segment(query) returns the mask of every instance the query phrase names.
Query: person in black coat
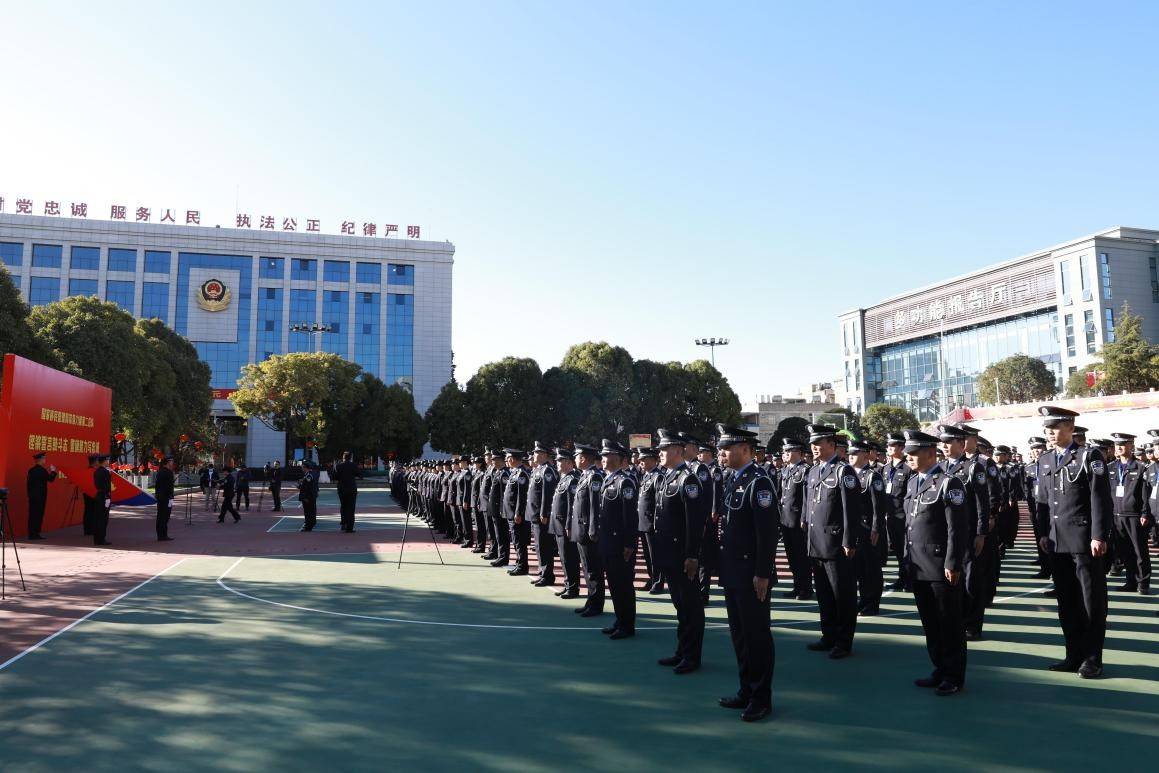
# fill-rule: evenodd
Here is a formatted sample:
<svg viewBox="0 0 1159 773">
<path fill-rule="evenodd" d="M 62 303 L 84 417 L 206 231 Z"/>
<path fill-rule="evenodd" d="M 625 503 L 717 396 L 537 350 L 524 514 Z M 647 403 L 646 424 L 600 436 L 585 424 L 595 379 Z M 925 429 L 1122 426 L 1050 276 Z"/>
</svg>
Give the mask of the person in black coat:
<svg viewBox="0 0 1159 773">
<path fill-rule="evenodd" d="M 221 509 L 219 514 L 218 523 L 223 523 L 227 512 L 232 514 L 235 523 L 239 522 L 241 519 L 234 503 L 234 499 L 237 483 L 236 473 L 232 468 L 227 466 L 221 479 L 222 498 Z"/>
<path fill-rule="evenodd" d="M 964 616 L 964 569 L 973 540 L 966 486 L 959 478 L 944 471 L 936 459 L 938 438 L 916 430 L 906 430 L 904 450 L 913 475 L 909 477 L 903 505 L 905 513 L 906 560 L 905 567 L 919 613 L 933 670 L 930 676 L 914 680 L 917 687 L 934 688 L 938 696 L 954 695 L 964 687 L 967 652 Z"/>
<path fill-rule="evenodd" d="M 95 498 L 82 491 L 83 505 L 83 536 L 91 536 L 94 532 L 94 525 L 97 513 L 97 503 Z M 97 465 L 99 457 L 96 453 L 88 455 L 88 463 L 87 474 L 90 480 Z"/>
<path fill-rule="evenodd" d="M 112 482 L 112 474 L 108 467 L 109 456 L 102 455 L 98 457 L 98 466 L 93 469 L 93 483 L 96 489 L 96 494 L 94 498 L 94 506 L 93 529 L 94 545 L 104 546 L 113 544 L 106 539 L 111 504 Z"/>
<path fill-rule="evenodd" d="M 576 461 L 581 473 L 577 485 L 567 526 L 568 538 L 578 544 L 582 572 L 587 593 L 584 605 L 573 611 L 585 618 L 603 614 L 605 596 L 604 573 L 597 545 L 590 535 L 593 524 L 598 518 L 600 492 L 604 481 L 604 473 L 598 466 L 598 449 L 591 445 L 575 444 Z"/>
<path fill-rule="evenodd" d="M 589 524 L 589 538 L 597 543 L 615 613 L 615 621 L 603 630 L 613 641 L 635 636 L 636 605 L 634 581 L 635 554 L 638 532 L 638 515 L 636 505 L 636 482 L 625 472 L 624 463 L 630 455 L 629 451 L 617 442 L 604 438 L 601 451 L 604 469 L 608 474 L 603 483 L 595 522 Z"/>
<path fill-rule="evenodd" d="M 41 452 L 33 455 L 35 465 L 28 470 L 26 483 L 28 502 L 28 540 L 39 540 L 44 539 L 40 532 L 42 527 L 48 496 L 48 484 L 56 480 L 57 474 L 55 466 L 46 466 L 46 453 Z"/>
<path fill-rule="evenodd" d="M 334 473 L 337 491 L 340 502 L 340 510 L 341 530 L 346 533 L 354 533 L 355 511 L 357 495 L 357 485 L 356 480 L 362 477 L 358 466 L 353 461 L 353 455 L 349 450 L 342 453 L 342 461 L 335 466 Z"/>
<path fill-rule="evenodd" d="M 309 533 L 315 527 L 317 515 L 318 474 L 311 461 L 302 461 L 303 473 L 297 484 L 299 493 L 298 497 L 303 511 L 304 523 L 300 531 Z"/>
<path fill-rule="evenodd" d="M 235 508 L 240 509 L 243 496 L 245 501 L 245 508 L 248 513 L 250 508 L 249 497 L 251 471 L 244 464 L 237 469 L 236 478 L 237 486 L 235 496 Z"/>
<path fill-rule="evenodd" d="M 283 472 L 280 461 L 275 460 L 270 468 L 269 477 L 269 487 L 274 505 L 273 512 L 282 512 L 281 491 Z"/>
<path fill-rule="evenodd" d="M 172 501 L 174 497 L 176 464 L 172 456 L 167 456 L 163 460 L 157 473 L 154 490 L 157 503 L 156 516 L 156 533 L 158 541 L 170 541 L 167 530 L 172 508 Z"/>
</svg>

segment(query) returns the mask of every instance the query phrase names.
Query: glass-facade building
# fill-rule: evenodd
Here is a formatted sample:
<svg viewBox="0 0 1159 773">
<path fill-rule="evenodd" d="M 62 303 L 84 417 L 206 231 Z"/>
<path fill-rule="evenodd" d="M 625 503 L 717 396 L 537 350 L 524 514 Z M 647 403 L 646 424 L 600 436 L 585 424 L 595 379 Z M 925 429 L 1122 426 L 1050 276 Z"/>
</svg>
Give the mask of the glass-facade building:
<svg viewBox="0 0 1159 773">
<path fill-rule="evenodd" d="M 0 258 L 30 305 L 47 304 L 71 295 L 95 296 L 115 303 L 138 318 L 159 318 L 190 340 L 211 370 L 215 414 L 230 416 L 233 408 L 226 398 L 244 365 L 289 352 L 328 351 L 354 361 L 389 384 L 401 384 L 413 392 L 417 409 L 423 413 L 451 375 L 451 280 L 454 246 L 446 242 L 117 222 L 0 213 Z M 272 458 L 275 440 L 255 437 L 252 421 L 247 445 L 250 462 Z M 321 326 L 325 332 L 294 332 L 296 325 Z"/>
<path fill-rule="evenodd" d="M 996 394 L 977 394 L 975 381 L 986 367 L 1017 353 L 1041 359 L 1054 376 L 1060 394 L 1068 377 L 1097 357 L 1104 343 L 1114 340 L 1115 321 L 1125 303 L 1144 318 L 1144 331 L 1150 340 L 1159 340 L 1159 231 L 1134 228 L 1113 228 L 889 299 L 876 305 L 844 313 L 839 318 L 842 371 L 835 383 L 838 401 L 857 413 L 879 401 L 911 410 L 922 422 L 933 422 L 958 408 L 1005 403 L 1000 383 Z"/>
</svg>

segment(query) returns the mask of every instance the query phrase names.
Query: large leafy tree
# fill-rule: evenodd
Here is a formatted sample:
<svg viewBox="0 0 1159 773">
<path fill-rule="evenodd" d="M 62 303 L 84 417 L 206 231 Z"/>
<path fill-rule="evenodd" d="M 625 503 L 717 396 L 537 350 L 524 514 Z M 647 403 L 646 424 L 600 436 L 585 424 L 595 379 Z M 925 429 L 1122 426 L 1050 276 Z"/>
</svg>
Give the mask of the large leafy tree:
<svg viewBox="0 0 1159 773">
<path fill-rule="evenodd" d="M 1066 394 L 1078 397 L 1099 394 L 1112 394 L 1124 392 L 1140 392 L 1159 387 L 1159 347 L 1147 340 L 1143 333 L 1141 316 L 1131 313 L 1129 305 L 1123 304 L 1115 334 L 1115 341 L 1105 344 L 1101 353 L 1103 359 L 1093 361 L 1084 368 L 1070 375 L 1066 384 Z M 1092 379 L 1087 374 L 1096 374 Z"/>
<path fill-rule="evenodd" d="M 975 394 L 984 402 L 1020 403 L 1048 399 L 1056 394 L 1055 376 L 1041 359 L 1021 354 L 1017 354 L 994 363 L 986 368 L 976 379 Z"/>
<path fill-rule="evenodd" d="M 209 413 L 212 402 L 210 387 L 211 372 L 209 366 L 200 359 L 195 348 L 189 341 L 157 319 L 136 320 L 135 326 L 137 333 L 144 338 L 159 366 L 146 390 L 150 396 L 141 411 L 152 415 L 157 425 L 153 436 L 140 438 L 143 442 L 162 447 L 172 445 L 182 433 L 190 433 Z"/>
<path fill-rule="evenodd" d="M 595 399 L 589 377 L 584 373 L 559 367 L 552 367 L 545 371 L 543 376 L 544 398 L 544 416 L 543 435 L 558 442 L 573 441 L 589 442 L 596 439 L 580 432 L 580 428 L 594 409 Z"/>
<path fill-rule="evenodd" d="M 533 359 L 509 357 L 483 366 L 466 384 L 466 399 L 473 420 L 467 426 L 468 431 L 462 433 L 462 449 L 443 449 L 452 451 L 484 446 L 495 447 L 505 444 L 526 447 L 541 435 L 546 425 L 543 377 L 538 365 Z"/>
<path fill-rule="evenodd" d="M 450 452 L 459 452 L 466 443 L 468 438 L 476 436 L 472 424 L 472 415 L 468 408 L 467 395 L 453 377 L 440 391 L 427 410 L 425 418 L 430 434 L 430 442 L 433 449 Z"/>
<path fill-rule="evenodd" d="M 883 441 L 889 433 L 896 433 L 906 429 L 918 429 L 921 425 L 917 418 L 909 411 L 903 408 L 882 403 L 874 403 L 867 408 L 861 418 L 860 423 L 862 431 L 871 438 Z"/>
<path fill-rule="evenodd" d="M 711 435 L 714 431 L 716 421 L 735 425 L 741 421 L 741 405 L 738 397 L 722 374 L 706 360 L 698 360 L 687 364 L 683 368 L 685 379 L 683 386 L 685 409 L 684 415 L 677 418 L 676 423 L 683 429 L 704 437 Z"/>
<path fill-rule="evenodd" d="M 636 396 L 636 412 L 631 431 L 641 433 L 653 433 L 659 427 L 673 427 L 683 424 L 685 418 L 687 389 L 690 378 L 680 362 L 661 363 L 650 360 L 637 360 L 634 364 L 634 383 L 633 392 Z"/>
<path fill-rule="evenodd" d="M 0 264 L 0 355 L 12 353 L 43 364 L 57 368 L 59 364 L 52 349 L 36 336 L 29 323 L 30 308 L 20 297 L 19 291 L 6 267 Z"/>
<path fill-rule="evenodd" d="M 613 346 L 605 342 L 587 342 L 569 347 L 561 363 L 560 368 L 586 376 L 592 390 L 592 409 L 577 429 L 578 434 L 589 438 L 617 437 L 635 423 L 638 399 L 633 393 L 635 378 L 632 356 L 622 347 Z"/>
<path fill-rule="evenodd" d="M 319 447 L 333 453 L 344 449 L 330 447 L 329 438 L 331 432 L 339 433 L 341 423 L 356 421 L 356 408 L 364 403 L 365 386 L 360 378 L 362 371 L 360 366 L 332 353 L 293 353 L 273 356 L 260 363 L 246 365 L 238 382 L 238 389 L 230 398 L 238 414 L 246 419 L 257 418 L 276 430 L 288 432 L 295 439 L 312 438 Z"/>
<path fill-rule="evenodd" d="M 341 451 L 350 450 L 360 456 L 387 457 L 392 453 L 402 458 L 410 458 L 420 453 L 426 438 L 421 418 L 415 409 L 411 393 L 401 385 L 388 386 L 372 374 L 362 373 L 358 379 L 358 389 L 349 417 L 333 424 L 328 436 L 329 456 L 337 456 Z"/>
</svg>

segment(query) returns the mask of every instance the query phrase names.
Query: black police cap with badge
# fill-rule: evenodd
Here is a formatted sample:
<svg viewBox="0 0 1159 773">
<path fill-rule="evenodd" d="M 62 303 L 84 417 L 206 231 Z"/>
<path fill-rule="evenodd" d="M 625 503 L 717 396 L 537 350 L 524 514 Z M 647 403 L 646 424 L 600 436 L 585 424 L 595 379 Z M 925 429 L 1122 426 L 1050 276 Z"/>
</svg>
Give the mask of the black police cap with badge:
<svg viewBox="0 0 1159 773">
<path fill-rule="evenodd" d="M 940 439 L 919 430 L 905 430 L 902 440 L 904 452 L 908 454 L 914 454 L 924 449 L 936 448 Z"/>
<path fill-rule="evenodd" d="M 941 442 L 949 442 L 964 441 L 970 434 L 959 426 L 951 425 L 937 425 L 938 437 Z"/>
<path fill-rule="evenodd" d="M 518 460 L 523 460 L 526 458 L 526 454 L 523 450 L 510 448 L 504 448 L 503 452 L 505 456 L 512 457 Z"/>
<path fill-rule="evenodd" d="M 615 440 L 605 438 L 600 441 L 602 446 L 600 452 L 600 456 L 612 454 L 623 456 L 627 456 L 631 453 L 627 449 Z"/>
<path fill-rule="evenodd" d="M 657 433 L 658 439 L 657 448 L 663 448 L 678 445 L 683 446 L 685 443 L 679 432 L 665 428 L 658 428 Z"/>
<path fill-rule="evenodd" d="M 533 445 L 532 454 L 537 453 L 552 454 L 552 449 L 540 441 L 536 440 Z"/>
<path fill-rule="evenodd" d="M 1062 423 L 1069 423 L 1073 424 L 1079 414 L 1072 410 L 1055 406 L 1044 405 L 1039 407 L 1038 412 L 1043 418 L 1043 425 L 1046 427 L 1055 427 Z"/>
<path fill-rule="evenodd" d="M 786 437 L 782 439 L 782 451 L 804 451 L 805 446 L 794 438 Z"/>
<path fill-rule="evenodd" d="M 1111 433 L 1110 437 L 1116 445 L 1126 445 L 1134 442 L 1136 438 L 1135 434 L 1115 432 L 1117 433 Z"/>
<path fill-rule="evenodd" d="M 906 439 L 904 435 L 899 433 L 889 433 L 887 437 L 886 446 L 892 446 L 899 445 L 904 446 L 906 443 Z"/>
<path fill-rule="evenodd" d="M 718 423 L 716 426 L 717 433 L 719 437 L 718 444 L 721 448 L 725 448 L 738 444 L 745 443 L 756 446 L 757 440 L 757 433 L 742 429 Z"/>
<path fill-rule="evenodd" d="M 660 455 L 656 449 L 649 447 L 634 449 L 638 452 L 640 459 L 655 459 Z"/>
<path fill-rule="evenodd" d="M 557 447 L 555 450 L 555 461 L 570 460 L 574 460 L 574 454 L 572 451 L 562 447 Z"/>
<path fill-rule="evenodd" d="M 595 445 L 575 443 L 574 446 L 576 456 L 584 455 L 591 457 L 595 457 L 599 456 L 599 449 Z"/>
<path fill-rule="evenodd" d="M 809 424 L 806 429 L 809 434 L 808 440 L 810 444 L 823 440 L 836 440 L 837 436 L 837 430 L 834 426 L 821 424 Z"/>
</svg>

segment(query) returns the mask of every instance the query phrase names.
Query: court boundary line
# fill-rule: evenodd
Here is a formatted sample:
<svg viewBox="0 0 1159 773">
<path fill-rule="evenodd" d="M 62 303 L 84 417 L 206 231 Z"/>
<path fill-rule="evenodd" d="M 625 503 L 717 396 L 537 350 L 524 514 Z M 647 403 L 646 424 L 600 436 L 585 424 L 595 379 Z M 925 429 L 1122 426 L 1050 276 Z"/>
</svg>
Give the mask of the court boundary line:
<svg viewBox="0 0 1159 773">
<path fill-rule="evenodd" d="M 66 626 L 30 646 L 21 652 L 0 664 L 0 673 L 27 655 L 39 649 L 70 630 L 101 612 L 110 608 L 122 600 L 191 558 L 185 557 L 166 567 L 157 573 L 70 623 Z"/>
</svg>

